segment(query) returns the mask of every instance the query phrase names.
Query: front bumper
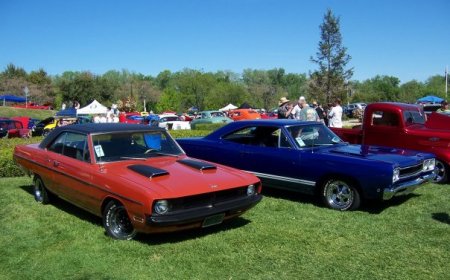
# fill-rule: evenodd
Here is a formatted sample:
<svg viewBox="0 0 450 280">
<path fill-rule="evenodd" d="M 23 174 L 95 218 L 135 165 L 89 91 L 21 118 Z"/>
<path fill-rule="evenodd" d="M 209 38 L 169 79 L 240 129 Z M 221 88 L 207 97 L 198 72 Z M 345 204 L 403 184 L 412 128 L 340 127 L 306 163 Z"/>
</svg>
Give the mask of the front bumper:
<svg viewBox="0 0 450 280">
<path fill-rule="evenodd" d="M 383 200 L 388 200 L 395 196 L 400 196 L 409 194 L 419 187 L 419 186 L 432 180 L 437 176 L 434 172 L 429 174 L 423 175 L 413 180 L 408 181 L 404 182 L 401 183 L 388 188 L 383 189 Z"/>
<path fill-rule="evenodd" d="M 218 203 L 211 205 L 183 211 L 179 211 L 162 215 L 158 215 L 154 214 L 147 217 L 146 220 L 146 224 L 150 226 L 166 227 L 167 226 L 180 226 L 198 223 L 203 221 L 205 218 L 221 213 L 225 214 L 224 219 L 240 215 L 260 202 L 262 198 L 262 194 L 257 194 L 252 196 L 240 198 L 236 200 L 229 201 Z"/>
</svg>

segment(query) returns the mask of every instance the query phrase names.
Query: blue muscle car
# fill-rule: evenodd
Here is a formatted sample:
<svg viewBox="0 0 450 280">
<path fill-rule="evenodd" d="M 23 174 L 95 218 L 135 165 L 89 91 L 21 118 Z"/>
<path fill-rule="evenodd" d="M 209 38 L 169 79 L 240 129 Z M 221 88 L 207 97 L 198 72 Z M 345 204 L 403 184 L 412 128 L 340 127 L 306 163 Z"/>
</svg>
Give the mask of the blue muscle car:
<svg viewBox="0 0 450 280">
<path fill-rule="evenodd" d="M 358 208 L 363 199 L 389 200 L 394 196 L 408 194 L 424 183 L 435 177 L 435 160 L 432 154 L 402 149 L 360 145 L 350 145 L 344 142 L 322 123 L 314 122 L 301 122 L 294 120 L 257 120 L 233 122 L 202 138 L 194 138 L 176 139 L 189 156 L 219 163 L 254 173 L 262 180 L 264 186 L 284 189 L 322 196 L 325 204 L 332 209 L 345 210 Z"/>
</svg>

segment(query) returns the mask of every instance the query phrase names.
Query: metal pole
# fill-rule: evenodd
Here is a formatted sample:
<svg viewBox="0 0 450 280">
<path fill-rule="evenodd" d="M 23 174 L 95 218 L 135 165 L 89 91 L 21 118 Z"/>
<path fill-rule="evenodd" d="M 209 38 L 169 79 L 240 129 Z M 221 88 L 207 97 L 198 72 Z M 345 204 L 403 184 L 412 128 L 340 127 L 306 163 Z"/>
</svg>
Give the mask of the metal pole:
<svg viewBox="0 0 450 280">
<path fill-rule="evenodd" d="M 448 85 L 448 66 L 446 66 L 445 75 L 445 96 L 447 100 Z"/>
</svg>

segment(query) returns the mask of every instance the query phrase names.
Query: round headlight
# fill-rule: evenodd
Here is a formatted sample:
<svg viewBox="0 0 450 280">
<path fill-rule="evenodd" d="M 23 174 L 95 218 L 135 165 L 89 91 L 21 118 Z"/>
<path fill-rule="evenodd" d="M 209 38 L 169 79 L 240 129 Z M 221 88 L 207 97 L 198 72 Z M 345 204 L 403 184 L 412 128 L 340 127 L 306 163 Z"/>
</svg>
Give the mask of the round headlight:
<svg viewBox="0 0 450 280">
<path fill-rule="evenodd" d="M 254 185 L 249 185 L 247 189 L 247 195 L 250 196 L 255 194 L 256 193 L 256 189 Z"/>
<path fill-rule="evenodd" d="M 168 212 L 169 208 L 169 204 L 167 200 L 158 200 L 160 201 L 156 201 L 156 203 L 154 205 L 154 211 L 158 214 L 164 214 Z"/>
<path fill-rule="evenodd" d="M 399 168 L 395 168 L 393 171 L 393 176 L 392 181 L 395 182 L 399 180 L 400 172 Z"/>
</svg>

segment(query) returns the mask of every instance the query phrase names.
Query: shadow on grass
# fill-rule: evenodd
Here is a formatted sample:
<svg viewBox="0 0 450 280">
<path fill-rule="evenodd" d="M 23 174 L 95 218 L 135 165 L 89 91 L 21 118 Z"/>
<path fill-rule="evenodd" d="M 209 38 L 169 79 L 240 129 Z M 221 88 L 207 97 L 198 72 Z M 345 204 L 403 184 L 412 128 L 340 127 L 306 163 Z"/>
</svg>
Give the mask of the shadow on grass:
<svg viewBox="0 0 450 280">
<path fill-rule="evenodd" d="M 212 234 L 223 232 L 244 226 L 251 222 L 243 217 L 238 217 L 233 219 L 225 221 L 219 225 L 206 228 L 194 229 L 190 229 L 178 232 L 149 234 L 138 234 L 135 238 L 135 240 L 146 244 L 153 245 L 168 243 L 174 243 L 181 242 L 186 240 L 200 238 Z M 101 218 L 74 205 L 58 197 L 52 197 L 50 204 L 58 209 L 94 225 L 103 227 L 102 219 Z M 32 199 L 34 199 L 33 188 L 32 184 L 27 186 L 20 186 L 20 188 L 31 195 Z M 104 232 L 105 236 L 106 232 Z"/>
<path fill-rule="evenodd" d="M 304 194 L 292 191 L 273 188 L 263 188 L 263 195 L 272 197 L 276 198 L 285 199 L 290 201 L 295 202 L 306 204 L 311 204 L 317 207 L 326 208 L 325 204 L 323 203 L 322 198 L 317 195 L 312 195 Z M 404 196 L 395 197 L 390 200 L 386 201 L 372 200 L 366 200 L 362 201 L 361 207 L 356 211 L 361 211 L 366 212 L 370 214 L 379 214 L 388 208 L 400 206 L 401 205 L 410 199 L 421 196 L 417 194 L 412 193 Z"/>
<path fill-rule="evenodd" d="M 440 212 L 442 213 L 434 213 L 432 214 L 432 218 L 437 221 L 450 225 L 450 218 L 449 214 Z"/>
</svg>

